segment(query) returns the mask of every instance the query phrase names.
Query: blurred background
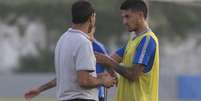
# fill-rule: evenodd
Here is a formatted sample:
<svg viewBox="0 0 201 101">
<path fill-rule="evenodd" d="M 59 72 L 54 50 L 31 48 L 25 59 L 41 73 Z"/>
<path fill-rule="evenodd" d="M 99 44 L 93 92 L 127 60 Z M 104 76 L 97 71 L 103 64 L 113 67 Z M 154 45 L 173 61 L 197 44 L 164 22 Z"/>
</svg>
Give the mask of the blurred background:
<svg viewBox="0 0 201 101">
<path fill-rule="evenodd" d="M 75 0 L 0 0 L 0 101 L 24 101 L 23 96 L 24 92 L 34 87 L 42 84 L 55 77 L 54 70 L 54 49 L 59 36 L 69 28 L 71 24 L 71 15 L 70 11 L 71 5 Z M 201 101 L 201 43 L 201 0 L 147 0 L 150 9 L 149 18 L 149 22 L 152 29 L 157 35 L 159 37 L 160 47 L 160 74 L 159 101 Z M 120 5 L 123 0 L 90 0 L 95 6 L 97 14 L 97 25 L 95 37 L 107 47 L 111 53 L 113 51 L 117 48 L 126 44 L 128 36 L 128 33 L 122 24 L 119 9 Z M 32 100 L 35 101 L 56 101 L 55 89 L 52 89 L 43 93 L 38 97 Z M 113 101 L 114 97 L 115 87 L 109 90 L 109 101 Z"/>
</svg>

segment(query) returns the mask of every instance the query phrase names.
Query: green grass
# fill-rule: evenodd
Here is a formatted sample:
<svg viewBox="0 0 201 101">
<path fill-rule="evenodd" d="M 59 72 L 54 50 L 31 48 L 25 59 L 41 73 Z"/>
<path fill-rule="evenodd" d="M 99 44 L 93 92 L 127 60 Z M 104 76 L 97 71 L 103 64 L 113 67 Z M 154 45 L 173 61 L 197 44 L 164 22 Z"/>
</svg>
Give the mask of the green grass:
<svg viewBox="0 0 201 101">
<path fill-rule="evenodd" d="M 0 101 L 27 101 L 22 97 L 0 97 Z M 59 101 L 55 98 L 57 97 L 37 97 L 35 98 L 34 98 L 30 101 Z M 110 101 L 114 101 L 112 100 L 107 100 Z"/>
<path fill-rule="evenodd" d="M 0 101 L 27 101 L 22 97 L 0 97 Z M 56 97 L 37 97 L 32 100 L 30 101 L 57 101 Z"/>
<path fill-rule="evenodd" d="M 0 97 L 0 101 L 27 101 L 22 97 Z M 37 97 L 31 100 L 32 101 L 59 101 L 55 98 L 57 97 L 39 97 L 41 96 Z M 158 100 L 161 101 L 176 101 L 174 100 Z M 176 100 L 179 101 L 189 101 L 187 100 Z M 111 100 L 107 100 L 110 101 L 115 101 L 113 100 L 109 99 Z"/>
<path fill-rule="evenodd" d="M 0 97 L 0 101 L 27 101 L 22 97 Z M 59 101 L 55 98 L 57 97 L 39 97 L 41 96 L 37 97 L 31 100 L 32 101 Z M 110 101 L 114 101 L 112 100 L 107 100 Z"/>
<path fill-rule="evenodd" d="M 0 101 L 27 101 L 22 97 L 0 97 Z M 37 97 L 31 100 L 32 101 L 59 101 L 55 98 L 57 97 L 39 97 L 41 96 Z M 161 101 L 201 101 L 201 100 L 170 100 L 164 99 L 166 100 L 158 100 Z M 114 101 L 112 100 L 107 100 L 110 101 Z"/>
</svg>

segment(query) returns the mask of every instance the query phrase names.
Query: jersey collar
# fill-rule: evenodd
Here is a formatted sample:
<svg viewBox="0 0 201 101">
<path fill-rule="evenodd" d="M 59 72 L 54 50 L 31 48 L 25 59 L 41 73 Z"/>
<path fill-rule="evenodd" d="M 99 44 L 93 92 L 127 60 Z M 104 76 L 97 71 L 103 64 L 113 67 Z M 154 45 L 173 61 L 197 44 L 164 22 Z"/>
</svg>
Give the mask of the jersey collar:
<svg viewBox="0 0 201 101">
<path fill-rule="evenodd" d="M 149 28 L 147 28 L 143 31 L 135 34 L 138 36 L 139 36 L 146 33 L 151 31 L 151 29 Z"/>
<path fill-rule="evenodd" d="M 133 40 L 137 37 L 142 35 L 148 32 L 149 32 L 153 31 L 149 28 L 147 28 L 143 31 L 138 33 L 132 32 L 130 33 L 132 33 L 131 36 L 132 34 L 131 39 Z"/>
<path fill-rule="evenodd" d="M 79 33 L 83 35 L 88 39 L 90 39 L 88 35 L 82 31 L 77 29 L 69 28 L 68 31 L 74 33 Z"/>
</svg>

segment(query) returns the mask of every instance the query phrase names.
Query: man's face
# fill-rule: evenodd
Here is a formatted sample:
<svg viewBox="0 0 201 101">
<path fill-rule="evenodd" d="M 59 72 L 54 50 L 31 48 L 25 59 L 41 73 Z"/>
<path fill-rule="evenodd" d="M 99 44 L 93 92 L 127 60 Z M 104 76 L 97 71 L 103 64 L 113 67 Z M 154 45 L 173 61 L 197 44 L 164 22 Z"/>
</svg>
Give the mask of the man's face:
<svg viewBox="0 0 201 101">
<path fill-rule="evenodd" d="M 129 32 L 136 31 L 137 30 L 140 18 L 140 13 L 136 11 L 128 10 L 121 10 L 121 14 L 123 22 L 124 26 L 125 25 Z"/>
</svg>

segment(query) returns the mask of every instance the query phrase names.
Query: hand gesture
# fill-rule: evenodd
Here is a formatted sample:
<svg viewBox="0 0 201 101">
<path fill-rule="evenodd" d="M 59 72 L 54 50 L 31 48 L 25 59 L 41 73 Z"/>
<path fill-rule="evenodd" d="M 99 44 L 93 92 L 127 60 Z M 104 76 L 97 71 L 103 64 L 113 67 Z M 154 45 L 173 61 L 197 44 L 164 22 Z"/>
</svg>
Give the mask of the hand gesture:
<svg viewBox="0 0 201 101">
<path fill-rule="evenodd" d="M 31 101 L 32 98 L 37 96 L 41 93 L 40 92 L 38 88 L 32 88 L 32 89 L 28 91 L 24 94 L 24 98 L 28 101 Z"/>
<path fill-rule="evenodd" d="M 108 75 L 113 77 L 114 81 L 115 79 L 114 84 L 117 85 L 118 83 L 118 78 L 116 73 L 114 72 L 110 73 L 108 70 L 108 72 L 100 73 L 98 73 L 98 78 L 103 78 L 104 76 L 108 76 Z"/>
<path fill-rule="evenodd" d="M 113 77 L 108 73 L 103 73 L 105 74 L 101 74 L 101 76 L 100 76 L 103 83 L 103 86 L 107 88 L 109 88 L 113 86 L 115 83 L 116 85 L 116 81 L 117 82 L 115 77 Z"/>
<path fill-rule="evenodd" d="M 95 25 L 94 28 L 93 26 L 90 33 L 89 31 L 89 38 L 91 41 L 94 40 L 94 34 L 96 29 Z"/>
</svg>

